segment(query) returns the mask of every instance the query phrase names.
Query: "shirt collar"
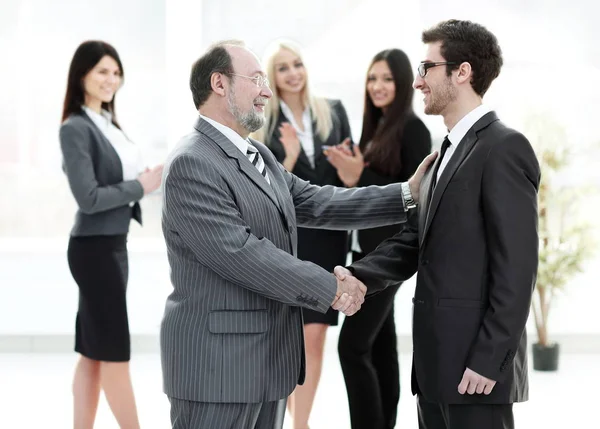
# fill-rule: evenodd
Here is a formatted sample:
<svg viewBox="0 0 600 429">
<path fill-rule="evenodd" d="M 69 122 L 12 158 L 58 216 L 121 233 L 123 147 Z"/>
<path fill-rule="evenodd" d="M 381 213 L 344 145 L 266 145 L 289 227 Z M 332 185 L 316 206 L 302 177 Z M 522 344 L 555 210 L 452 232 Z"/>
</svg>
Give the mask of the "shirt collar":
<svg viewBox="0 0 600 429">
<path fill-rule="evenodd" d="M 112 114 L 104 109 L 101 110 L 101 113 L 98 113 L 92 109 L 82 104 L 82 108 L 84 111 L 92 120 L 97 126 L 104 129 L 108 127 L 112 122 Z"/>
<path fill-rule="evenodd" d="M 226 137 L 246 156 L 249 144 L 248 140 L 243 138 L 236 132 L 232 129 L 212 119 L 200 114 L 200 117 L 209 123 L 213 126 Z"/>
<path fill-rule="evenodd" d="M 481 104 L 466 115 L 458 122 L 448 134 L 448 138 L 451 144 L 456 148 L 470 129 L 472 128 L 474 124 L 486 114 L 492 110 L 488 106 Z"/>
<path fill-rule="evenodd" d="M 282 100 L 280 100 L 280 104 L 282 111 L 286 117 L 293 125 L 297 132 L 302 132 L 297 125 L 295 119 L 294 115 L 290 107 Z M 303 123 L 305 130 L 304 132 L 307 132 L 311 130 L 311 124 L 310 107 L 307 105 L 304 110 L 302 118 L 303 118 Z"/>
</svg>

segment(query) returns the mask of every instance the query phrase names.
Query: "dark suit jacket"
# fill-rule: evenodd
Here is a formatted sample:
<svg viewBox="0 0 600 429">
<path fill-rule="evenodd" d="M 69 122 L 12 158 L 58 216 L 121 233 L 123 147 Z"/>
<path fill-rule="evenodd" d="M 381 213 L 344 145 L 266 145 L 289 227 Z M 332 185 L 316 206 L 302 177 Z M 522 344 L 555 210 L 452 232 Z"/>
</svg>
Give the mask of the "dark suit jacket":
<svg viewBox="0 0 600 429">
<path fill-rule="evenodd" d="M 348 118 L 342 103 L 338 100 L 329 100 L 332 114 L 332 130 L 326 141 L 322 141 L 316 130 L 316 122 L 313 121 L 313 131 L 315 167 L 311 165 L 303 148 L 302 149 L 292 173 L 300 178 L 320 186 L 326 185 L 343 186 L 337 175 L 337 171 L 327 160 L 323 153 L 322 145 L 327 145 L 331 146 L 339 144 L 346 138 L 351 137 L 351 133 Z M 312 261 L 327 269 L 331 270 L 337 265 L 344 265 L 346 261 L 346 255 L 348 251 L 348 236 L 346 231 L 317 230 L 304 228 L 298 228 L 298 255 L 300 259 Z M 284 114 L 280 107 L 279 117 L 272 134 L 265 143 L 271 150 L 279 162 L 283 162 L 285 155 L 285 151 L 279 139 L 280 135 L 279 128 L 283 122 L 292 122 Z"/>
<path fill-rule="evenodd" d="M 352 267 L 355 274 L 373 291 L 411 277 L 418 268 L 416 292 L 413 301 L 413 393 L 421 393 L 427 400 L 449 404 L 472 403 L 491 403 L 500 404 L 524 401 L 528 398 L 527 352 L 525 327 L 536 277 L 538 259 L 537 198 L 540 176 L 539 164 L 529 143 L 524 136 L 501 123 L 493 111 L 481 118 L 466 134 L 444 170 L 429 204 L 431 179 L 435 166 L 428 171 L 421 184 L 421 203 L 417 213 L 412 214 L 409 226 Z M 466 367 L 498 382 L 490 395 L 461 395 L 456 391 Z"/>
<path fill-rule="evenodd" d="M 74 225 L 71 231 L 71 236 L 118 235 L 128 233 L 131 217 L 142 223 L 140 204 L 136 203 L 145 195 L 142 186 L 138 180 L 123 181 L 122 163 L 113 146 L 85 112 L 69 116 L 60 129 L 60 142 L 63 159 L 63 168 L 67 176 L 70 188 L 78 206 Z M 132 207 L 130 202 L 136 202 Z"/>
<path fill-rule="evenodd" d="M 419 165 L 423 160 L 431 151 L 431 139 L 430 132 L 422 121 L 417 116 L 413 116 L 407 120 L 402 136 L 398 143 L 401 144 L 401 169 L 398 175 L 392 176 L 383 174 L 374 167 L 365 167 L 357 185 L 361 187 L 372 185 L 386 185 L 392 183 L 398 183 L 407 181 L 414 173 Z M 374 250 L 380 243 L 386 239 L 391 237 L 400 231 L 400 225 L 393 225 L 376 228 L 368 229 L 357 231 L 359 244 L 364 255 Z"/>
</svg>

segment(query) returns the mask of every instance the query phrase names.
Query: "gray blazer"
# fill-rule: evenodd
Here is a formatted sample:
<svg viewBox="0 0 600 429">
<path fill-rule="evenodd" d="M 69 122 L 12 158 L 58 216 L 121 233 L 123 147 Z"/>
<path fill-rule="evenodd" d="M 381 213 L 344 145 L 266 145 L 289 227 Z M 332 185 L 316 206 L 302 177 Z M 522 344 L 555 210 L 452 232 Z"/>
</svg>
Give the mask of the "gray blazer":
<svg viewBox="0 0 600 429">
<path fill-rule="evenodd" d="M 141 224 L 141 210 L 138 202 L 131 208 L 130 203 L 139 201 L 144 194 L 141 184 L 138 180 L 124 181 L 121 160 L 112 145 L 84 111 L 70 116 L 60 127 L 60 142 L 63 158 L 63 169 L 66 173 L 71 191 L 78 205 L 74 226 L 71 231 L 71 236 L 112 235 L 127 234 L 132 216 Z"/>
<path fill-rule="evenodd" d="M 252 141 L 263 157 L 270 177 L 271 186 L 234 144 L 207 122 L 199 118 L 193 132 L 181 140 L 166 162 L 163 177 L 163 199 L 162 227 L 167 246 L 173 291 L 168 297 L 160 333 L 162 368 L 165 393 L 169 396 L 190 401 L 228 403 L 245 403 L 274 401 L 288 396 L 298 383 L 303 384 L 305 367 L 302 318 L 299 306 L 326 312 L 334 298 L 337 286 L 333 275 L 317 265 L 296 258 L 297 226 L 343 230 L 374 227 L 405 221 L 406 217 L 399 184 L 353 189 L 314 186 L 287 172 L 263 144 Z"/>
</svg>

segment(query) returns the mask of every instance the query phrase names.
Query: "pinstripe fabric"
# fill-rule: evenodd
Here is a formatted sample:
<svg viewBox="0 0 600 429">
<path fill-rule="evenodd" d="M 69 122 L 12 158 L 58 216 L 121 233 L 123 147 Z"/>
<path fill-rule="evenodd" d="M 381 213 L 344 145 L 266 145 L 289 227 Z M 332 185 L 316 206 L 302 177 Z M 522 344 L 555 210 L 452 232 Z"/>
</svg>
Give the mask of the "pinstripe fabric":
<svg viewBox="0 0 600 429">
<path fill-rule="evenodd" d="M 316 265 L 295 258 L 297 240 L 296 225 L 337 229 L 367 228 L 405 221 L 400 185 L 354 189 L 314 186 L 286 172 L 263 144 L 252 142 L 262 155 L 271 181 L 270 186 L 244 154 L 205 120 L 199 119 L 193 133 L 183 138 L 165 164 L 163 180 L 163 207 L 162 226 L 167 246 L 173 291 L 168 297 L 161 327 L 161 350 L 164 390 L 169 397 L 202 402 L 243 403 L 275 401 L 286 397 L 304 378 L 304 360 L 302 323 L 299 305 L 325 312 L 333 300 L 336 290 L 336 281 L 333 275 Z"/>
<path fill-rule="evenodd" d="M 259 403 L 234 404 L 212 403 L 195 402 L 170 398 L 171 406 L 171 421 L 173 429 L 202 429 L 206 428 L 215 429 L 280 429 L 283 425 L 285 410 L 286 399 L 273 402 Z"/>
</svg>

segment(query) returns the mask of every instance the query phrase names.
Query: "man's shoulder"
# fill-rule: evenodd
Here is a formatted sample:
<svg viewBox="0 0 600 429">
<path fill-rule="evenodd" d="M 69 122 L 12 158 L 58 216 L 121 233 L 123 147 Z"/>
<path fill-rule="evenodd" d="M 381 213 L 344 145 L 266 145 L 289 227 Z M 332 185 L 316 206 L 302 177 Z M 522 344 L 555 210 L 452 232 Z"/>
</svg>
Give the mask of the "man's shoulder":
<svg viewBox="0 0 600 429">
<path fill-rule="evenodd" d="M 523 133 L 507 125 L 499 119 L 493 121 L 487 126 L 477 132 L 479 140 L 492 144 L 507 140 L 515 140 L 528 141 Z"/>
<path fill-rule="evenodd" d="M 186 158 L 202 163 L 214 158 L 214 146 L 212 140 L 204 134 L 194 129 L 192 132 L 186 135 L 179 140 L 169 154 L 165 163 L 165 169 L 169 169 L 174 162 L 179 159 Z"/>
<path fill-rule="evenodd" d="M 523 159 L 531 161 L 531 165 L 537 164 L 537 157 L 531 143 L 523 133 L 507 125 L 501 121 L 497 120 L 490 124 L 490 126 L 480 132 L 478 135 L 482 147 L 486 148 L 487 159 L 497 160 L 506 159 Z"/>
</svg>

